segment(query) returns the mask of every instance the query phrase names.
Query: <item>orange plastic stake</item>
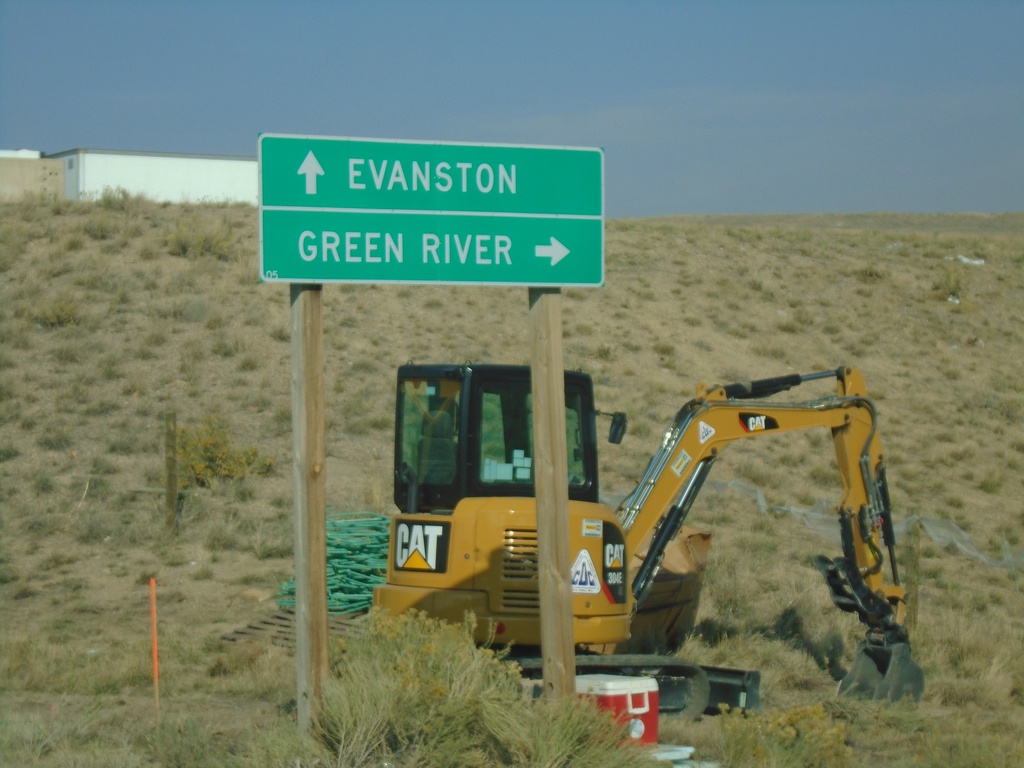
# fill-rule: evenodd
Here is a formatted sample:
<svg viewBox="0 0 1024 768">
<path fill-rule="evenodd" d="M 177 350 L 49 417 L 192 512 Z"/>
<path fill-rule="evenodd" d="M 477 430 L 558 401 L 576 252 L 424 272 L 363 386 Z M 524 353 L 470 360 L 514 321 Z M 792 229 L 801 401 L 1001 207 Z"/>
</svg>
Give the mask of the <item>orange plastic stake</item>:
<svg viewBox="0 0 1024 768">
<path fill-rule="evenodd" d="M 155 704 L 158 714 L 160 709 L 159 698 L 159 675 L 157 625 L 156 592 L 156 579 L 151 577 L 149 582 L 150 588 L 151 625 L 152 637 L 153 672 Z"/>
</svg>

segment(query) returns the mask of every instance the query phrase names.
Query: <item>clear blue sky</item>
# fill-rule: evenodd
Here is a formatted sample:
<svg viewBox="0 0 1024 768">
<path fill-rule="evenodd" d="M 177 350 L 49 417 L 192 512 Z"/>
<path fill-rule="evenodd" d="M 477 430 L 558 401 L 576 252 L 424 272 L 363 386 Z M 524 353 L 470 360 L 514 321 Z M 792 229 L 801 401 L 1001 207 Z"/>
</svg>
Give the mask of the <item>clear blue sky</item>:
<svg viewBox="0 0 1024 768">
<path fill-rule="evenodd" d="M 1024 210 L 1024 3 L 976 0 L 707 2 L 549 0 L 545 2 L 272 0 L 0 0 L 0 148 L 55 152 L 78 147 L 256 156 L 257 134 L 273 133 L 604 147 L 606 154 L 606 196 L 608 217 L 693 213 Z"/>
</svg>

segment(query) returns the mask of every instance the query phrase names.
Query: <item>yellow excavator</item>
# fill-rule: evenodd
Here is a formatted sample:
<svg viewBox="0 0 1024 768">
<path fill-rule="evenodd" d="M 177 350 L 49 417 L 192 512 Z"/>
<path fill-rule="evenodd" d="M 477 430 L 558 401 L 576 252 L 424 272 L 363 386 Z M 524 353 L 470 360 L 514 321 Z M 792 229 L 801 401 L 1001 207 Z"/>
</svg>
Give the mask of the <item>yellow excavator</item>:
<svg viewBox="0 0 1024 768">
<path fill-rule="evenodd" d="M 574 641 L 578 647 L 577 671 L 652 675 L 659 679 L 661 710 L 695 714 L 715 710 L 720 703 L 755 709 L 759 702 L 759 672 L 696 666 L 670 654 L 693 625 L 700 575 L 678 562 L 693 563 L 694 534 L 682 525 L 721 451 L 733 441 L 819 427 L 831 430 L 843 493 L 835 509 L 843 547 L 841 556 L 814 558 L 837 608 L 855 613 L 867 629 L 848 674 L 840 681 L 839 692 L 883 700 L 921 699 L 924 675 L 912 657 L 905 622 L 907 593 L 899 583 L 891 509 L 875 409 L 858 369 L 846 368 L 710 387 L 698 385 L 696 395 L 678 411 L 635 489 L 614 509 L 599 500 L 597 419 L 611 415 L 609 441 L 619 443 L 626 429 L 625 413 L 604 414 L 595 409 L 592 379 L 580 371 L 564 372 Z M 395 613 L 413 609 L 460 624 L 468 611 L 476 615 L 478 640 L 534 650 L 540 645 L 537 537 L 529 366 L 470 364 L 401 365 L 397 381 L 394 500 L 400 512 L 392 521 L 387 581 L 374 590 L 374 604 Z M 836 392 L 803 402 L 785 402 L 771 397 L 809 381 L 835 379 Z M 663 655 L 630 652 L 629 639 L 656 633 Z M 540 670 L 537 659 L 519 658 L 526 675 Z"/>
</svg>

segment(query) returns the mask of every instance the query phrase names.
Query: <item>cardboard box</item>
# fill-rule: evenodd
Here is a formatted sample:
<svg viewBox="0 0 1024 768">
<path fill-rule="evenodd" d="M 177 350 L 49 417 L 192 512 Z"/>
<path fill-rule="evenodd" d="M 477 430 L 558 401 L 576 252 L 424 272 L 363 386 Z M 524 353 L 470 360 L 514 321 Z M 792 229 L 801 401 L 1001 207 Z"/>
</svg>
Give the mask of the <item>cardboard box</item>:
<svg viewBox="0 0 1024 768">
<path fill-rule="evenodd" d="M 594 699 L 598 707 L 612 712 L 619 721 L 627 724 L 630 737 L 643 743 L 658 744 L 659 686 L 654 678 L 623 676 L 607 674 L 590 674 L 576 676 L 576 694 Z"/>
</svg>

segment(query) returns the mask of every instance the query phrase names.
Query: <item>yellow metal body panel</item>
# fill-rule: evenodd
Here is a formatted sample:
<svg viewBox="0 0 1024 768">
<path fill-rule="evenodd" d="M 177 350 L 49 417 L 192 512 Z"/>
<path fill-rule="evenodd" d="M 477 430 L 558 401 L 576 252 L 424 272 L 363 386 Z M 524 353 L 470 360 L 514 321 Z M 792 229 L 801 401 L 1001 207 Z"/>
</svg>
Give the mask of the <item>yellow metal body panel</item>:
<svg viewBox="0 0 1024 768">
<path fill-rule="evenodd" d="M 392 522 L 391 547 L 386 584 L 375 588 L 374 603 L 394 614 L 413 609 L 458 624 L 469 610 L 477 617 L 477 640 L 535 646 L 540 644 L 536 508 L 534 498 L 518 497 L 466 498 L 449 514 L 398 515 Z M 628 639 L 632 601 L 626 575 L 629 558 L 622 533 L 613 511 L 603 505 L 574 501 L 569 503 L 570 547 L 574 567 L 573 606 L 575 643 L 613 643 Z"/>
</svg>

